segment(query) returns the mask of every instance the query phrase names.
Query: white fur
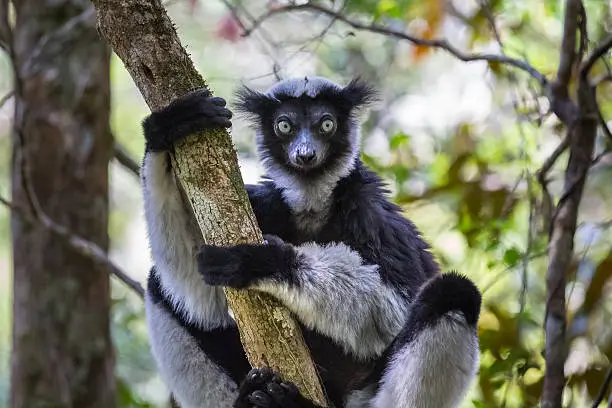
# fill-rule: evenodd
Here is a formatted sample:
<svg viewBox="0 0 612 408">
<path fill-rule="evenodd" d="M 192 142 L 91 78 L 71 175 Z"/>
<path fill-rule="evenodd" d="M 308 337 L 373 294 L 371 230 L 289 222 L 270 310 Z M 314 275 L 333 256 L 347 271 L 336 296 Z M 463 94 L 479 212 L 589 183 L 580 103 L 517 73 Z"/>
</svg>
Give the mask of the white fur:
<svg viewBox="0 0 612 408">
<path fill-rule="evenodd" d="M 172 172 L 168 169 L 168 157 L 166 153 L 154 153 L 148 152 L 145 156 L 143 167 L 143 178 L 145 211 L 148 227 L 152 257 L 161 282 L 162 289 L 177 309 L 184 312 L 189 322 L 197 324 L 204 330 L 234 324 L 228 312 L 226 301 L 222 288 L 209 286 L 205 284 L 197 269 L 196 254 L 198 241 L 195 237 L 188 213 L 185 208 Z"/>
<path fill-rule="evenodd" d="M 383 376 L 380 389 L 371 404 L 371 408 L 453 408 L 459 405 L 478 369 L 479 357 L 478 340 L 473 328 L 467 325 L 463 316 L 455 312 L 450 312 L 433 327 L 424 329 L 413 341 L 397 352 Z"/>
<path fill-rule="evenodd" d="M 171 389 L 181 408 L 231 408 L 237 396 L 237 386 L 222 370 L 203 353 L 192 336 L 178 323 L 172 315 L 158 305 L 154 304 L 147 294 L 145 301 L 146 319 L 151 347 L 160 375 L 166 384 Z"/>
<path fill-rule="evenodd" d="M 343 408 L 365 408 L 370 406 L 370 403 L 374 395 L 374 385 L 371 385 L 362 390 L 353 391 L 347 396 L 346 401 Z"/>
<path fill-rule="evenodd" d="M 397 292 L 383 283 L 378 272 L 378 266 L 364 264 L 360 255 L 344 244 L 338 243 L 323 245 L 309 243 L 296 247 L 300 261 L 304 266 L 295 272 L 299 282 L 299 288 L 272 280 L 257 285 L 256 289 L 272 294 L 293 311 L 306 326 L 332 338 L 348 352 L 359 358 L 370 358 L 381 353 L 402 328 L 407 315 L 409 305 Z"/>
</svg>

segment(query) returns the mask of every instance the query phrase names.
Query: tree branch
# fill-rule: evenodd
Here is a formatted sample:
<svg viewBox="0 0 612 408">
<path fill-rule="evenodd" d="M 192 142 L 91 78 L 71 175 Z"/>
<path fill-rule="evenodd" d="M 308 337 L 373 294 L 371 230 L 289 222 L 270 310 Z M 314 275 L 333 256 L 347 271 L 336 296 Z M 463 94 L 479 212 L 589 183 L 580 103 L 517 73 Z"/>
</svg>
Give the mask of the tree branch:
<svg viewBox="0 0 612 408">
<path fill-rule="evenodd" d="M 482 61 L 494 62 L 512 66 L 527 73 L 537 81 L 543 89 L 543 93 L 550 101 L 551 110 L 564 124 L 569 126 L 576 118 L 578 114 L 578 106 L 568 97 L 567 86 L 576 58 L 576 49 L 570 54 L 565 54 L 560 64 L 557 80 L 551 84 L 545 76 L 526 61 L 503 55 L 476 53 L 476 54 L 467 53 L 456 48 L 444 39 L 425 39 L 413 36 L 402 31 L 389 28 L 374 23 L 369 24 L 349 18 L 339 11 L 323 6 L 317 3 L 305 3 L 303 4 L 290 4 L 271 9 L 252 22 L 252 26 L 245 31 L 243 35 L 247 36 L 257 29 L 268 19 L 276 15 L 296 11 L 307 11 L 320 13 L 346 24 L 356 29 L 388 36 L 408 41 L 419 46 L 427 46 L 444 50 L 463 62 Z M 576 38 L 576 31 L 579 22 L 577 14 L 567 20 L 574 27 L 573 38 L 573 43 L 568 38 L 564 46 L 569 50 L 569 44 L 575 44 Z M 578 14 L 582 12 L 582 6 L 579 0 L 571 0 L 572 7 L 568 10 L 577 10 Z M 585 19 L 580 21 L 583 26 Z"/>
<path fill-rule="evenodd" d="M 0 98 L 0 111 L 4 106 L 15 94 L 16 93 L 12 90 Z"/>
<path fill-rule="evenodd" d="M 9 0 L 0 0 L 0 49 L 9 50 L 11 41 L 11 29 L 9 21 Z"/>
<path fill-rule="evenodd" d="M 586 77 L 596 62 L 606 53 L 612 48 L 612 34 L 610 34 L 602 40 L 590 54 L 588 54 L 583 63 L 580 70 L 580 75 Z"/>
<path fill-rule="evenodd" d="M 103 249 L 97 245 L 83 238 L 72 232 L 65 227 L 56 223 L 43 213 L 33 216 L 4 198 L 0 196 L 0 202 L 24 220 L 30 223 L 41 225 L 54 233 L 64 240 L 70 247 L 82 255 L 93 259 L 122 282 L 141 298 L 144 298 L 144 290 L 141 284 L 137 281 L 133 279 L 112 262 Z"/>
<path fill-rule="evenodd" d="M 567 92 L 567 87 L 571 79 L 572 73 L 576 60 L 576 43 L 578 28 L 578 21 L 582 7 L 581 0 L 567 0 L 566 5 L 564 24 L 564 30 L 562 39 L 560 60 L 557 72 L 556 79 L 557 86 L 564 88 Z"/>
<path fill-rule="evenodd" d="M 133 174 L 138 178 L 140 177 L 140 166 L 125 150 L 121 145 L 116 142 L 114 144 L 114 156 L 117 161 L 125 168 Z"/>
<path fill-rule="evenodd" d="M 182 46 L 171 21 L 159 0 L 93 0 L 97 12 L 98 30 L 122 61 L 152 110 L 163 108 L 177 98 L 206 85 Z M 176 145 L 172 157 L 172 167 L 186 198 L 185 205 L 193 214 L 199 226 L 202 242 L 213 245 L 230 245 L 238 243 L 263 243 L 262 238 L 241 177 L 235 152 L 228 133 L 223 129 L 215 129 L 200 135 L 192 135 Z M 250 362 L 254 366 L 268 365 L 276 369 L 287 379 L 295 383 L 305 395 L 320 405 L 326 405 L 326 399 L 319 383 L 318 376 L 298 326 L 287 309 L 271 297 L 255 291 L 241 291 L 226 289 L 227 298 L 239 328 L 242 342 Z"/>
<path fill-rule="evenodd" d="M 535 68 L 525 61 L 509 57 L 504 55 L 486 54 L 471 54 L 465 53 L 453 46 L 444 39 L 436 39 L 430 40 L 417 37 L 410 35 L 398 30 L 392 29 L 376 24 L 366 24 L 349 18 L 339 12 L 316 3 L 307 3 L 303 4 L 291 4 L 284 6 L 273 8 L 255 20 L 249 29 L 245 31 L 244 35 L 248 36 L 268 19 L 276 15 L 296 11 L 308 11 L 317 12 L 328 16 L 336 20 L 341 21 L 353 28 L 389 36 L 408 41 L 419 46 L 428 46 L 444 50 L 463 62 L 481 61 L 496 62 L 513 66 L 526 72 L 535 79 L 543 86 L 547 85 L 548 81 L 546 77 Z"/>
<path fill-rule="evenodd" d="M 542 408 L 556 408 L 561 406 L 565 383 L 564 366 L 567 356 L 566 319 L 566 304 L 565 293 L 568 271 L 572 260 L 578 212 L 588 172 L 591 166 L 597 127 L 597 108 L 593 101 L 592 89 L 585 76 L 578 75 L 577 104 L 569 99 L 568 84 L 571 78 L 573 67 L 581 61 L 576 61 L 576 33 L 578 29 L 578 17 L 582 8 L 581 0 L 567 0 L 561 57 L 556 79 L 553 85 L 553 94 L 557 101 L 571 107 L 571 114 L 568 131 L 570 154 L 565 174 L 564 192 L 557 206 L 551 224 L 548 249 L 549 263 L 546 278 L 547 296 L 545 322 L 545 348 L 546 370 L 543 389 Z"/>
<path fill-rule="evenodd" d="M 603 382 L 601 386 L 598 394 L 592 405 L 592 408 L 598 408 L 601 403 L 605 397 L 607 390 L 609 386 L 612 382 L 612 365 L 608 370 Z M 609 401 L 612 402 L 612 399 Z"/>
</svg>

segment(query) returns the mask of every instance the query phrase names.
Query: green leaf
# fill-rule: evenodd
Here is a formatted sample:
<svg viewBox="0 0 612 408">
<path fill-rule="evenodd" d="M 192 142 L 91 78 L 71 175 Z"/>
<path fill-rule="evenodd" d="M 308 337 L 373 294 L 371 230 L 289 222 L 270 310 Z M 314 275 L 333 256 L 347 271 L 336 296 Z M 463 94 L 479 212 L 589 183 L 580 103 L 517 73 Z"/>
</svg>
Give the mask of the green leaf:
<svg viewBox="0 0 612 408">
<path fill-rule="evenodd" d="M 509 267 L 513 267 L 517 265 L 521 258 L 521 253 L 516 247 L 512 247 L 512 248 L 506 250 L 503 257 L 504 263 L 506 263 Z"/>
<path fill-rule="evenodd" d="M 396 149 L 401 145 L 410 141 L 410 136 L 403 133 L 399 133 L 394 135 L 389 138 L 389 145 L 391 150 Z"/>
</svg>

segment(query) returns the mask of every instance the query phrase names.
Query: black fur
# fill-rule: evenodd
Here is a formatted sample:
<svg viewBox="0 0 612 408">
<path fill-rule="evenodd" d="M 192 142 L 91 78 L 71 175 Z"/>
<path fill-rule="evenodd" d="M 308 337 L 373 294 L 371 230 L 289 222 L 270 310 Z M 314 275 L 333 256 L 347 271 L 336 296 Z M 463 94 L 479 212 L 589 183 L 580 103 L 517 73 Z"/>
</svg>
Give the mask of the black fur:
<svg viewBox="0 0 612 408">
<path fill-rule="evenodd" d="M 298 229 L 295 216 L 283 197 L 283 191 L 272 181 L 247 186 L 250 201 L 262 233 L 276 236 L 266 236 L 269 244 L 222 247 L 203 246 L 198 257 L 198 264 L 204 280 L 210 284 L 243 288 L 265 278 L 297 285 L 295 272 L 301 264 L 293 245 L 313 241 L 319 244 L 342 243 L 359 253 L 366 265 L 377 265 L 382 281 L 414 303 L 413 310 L 405 326 L 383 355 L 357 360 L 328 338 L 301 325 L 303 332 L 330 401 L 337 407 L 342 407 L 349 392 L 378 382 L 394 351 L 411 340 L 417 332 L 447 312 L 455 310 L 464 314 L 468 324 L 475 326 L 480 308 L 480 294 L 470 281 L 457 275 L 439 276 L 439 269 L 427 245 L 412 222 L 403 217 L 400 208 L 388 201 L 388 193 L 381 179 L 356 158 L 348 176 L 341 178 L 333 189 L 327 221 L 315 233 Z M 358 126 L 354 114 L 359 107 L 367 105 L 375 99 L 375 92 L 363 82 L 356 80 L 343 88 L 325 84 L 314 92 L 301 94 L 298 88 L 281 88 L 269 93 L 261 93 L 245 88 L 239 92 L 238 108 L 252 116 L 261 132 L 261 153 L 291 175 L 315 179 L 336 168 L 339 163 L 351 156 L 353 127 Z M 239 383 L 244 379 L 236 407 L 262 407 L 309 408 L 316 407 L 270 371 L 260 370 L 245 378 L 244 355 L 236 329 L 205 331 L 185 323 L 185 317 L 173 310 L 158 286 L 155 297 L 195 336 L 204 351 Z M 328 160 L 314 170 L 304 174 L 287 164 L 284 142 L 273 131 L 274 121 L 280 109 L 308 110 L 316 106 L 332 111 L 337 121 L 336 134 L 329 139 Z M 220 124 L 226 127 L 230 116 L 208 95 L 195 93 L 161 112 L 144 125 L 148 149 L 152 151 L 169 149 L 173 143 L 186 135 Z M 149 288 L 160 283 L 150 277 Z"/>
<path fill-rule="evenodd" d="M 202 246 L 198 255 L 198 265 L 206 283 L 210 285 L 218 285 L 239 288 L 245 288 L 265 278 L 288 281 L 295 285 L 295 277 L 292 272 L 299 268 L 299 258 L 293 247 L 274 236 L 263 236 L 269 243 L 265 245 L 252 245 L 244 244 L 227 247 L 220 247 L 208 245 Z"/>
<path fill-rule="evenodd" d="M 240 387 L 239 396 L 234 404 L 234 408 L 320 408 L 320 406 L 313 403 L 301 395 L 294 383 L 282 381 L 279 375 L 269 368 L 255 368 L 248 373 Z"/>
<path fill-rule="evenodd" d="M 264 116 L 266 113 L 271 112 L 281 104 L 281 101 L 273 97 L 260 92 L 255 91 L 245 86 L 236 92 L 235 96 L 236 98 L 235 106 L 237 111 L 242 114 L 253 119 L 258 119 Z"/>
<path fill-rule="evenodd" d="M 440 274 L 432 278 L 422 286 L 413 302 L 413 307 L 406 323 L 403 328 L 379 359 L 367 378 L 361 383 L 360 387 L 370 384 L 379 385 L 378 381 L 382 376 L 384 370 L 391 360 L 394 354 L 407 344 L 411 343 L 423 330 L 438 323 L 441 318 L 453 311 L 460 313 L 465 319 L 467 324 L 476 331 L 481 308 L 481 293 L 471 280 L 456 272 Z"/>
<path fill-rule="evenodd" d="M 319 166 L 308 171 L 307 177 L 313 179 L 327 173 L 338 166 L 340 162 L 345 162 L 352 152 L 350 131 L 358 126 L 355 122 L 355 114 L 359 108 L 366 106 L 377 99 L 377 95 L 374 89 L 363 81 L 356 79 L 343 88 L 332 86 L 322 86 L 314 97 L 307 94 L 295 95 L 295 89 L 290 87 L 277 89 L 273 95 L 254 91 L 246 87 L 237 92 L 238 99 L 236 106 L 239 111 L 252 119 L 256 127 L 262 130 L 263 139 L 261 144 L 265 149 L 260 149 L 261 159 L 271 158 L 274 162 L 284 167 L 286 171 L 299 177 L 304 172 L 290 165 L 287 160 L 286 141 L 274 132 L 274 124 L 277 117 L 285 111 L 294 111 L 303 114 L 313 111 L 315 107 L 323 109 L 333 114 L 337 121 L 337 127 L 334 135 L 327 139 L 328 145 L 327 159 Z"/>
<path fill-rule="evenodd" d="M 219 97 L 212 97 L 207 89 L 202 88 L 175 100 L 166 108 L 152 113 L 143 121 L 143 125 L 146 142 L 146 151 L 156 152 L 161 151 L 170 151 L 173 145 L 187 136 L 196 132 L 216 127 L 230 127 L 232 114 L 230 110 L 225 107 L 226 103 L 224 99 Z"/>
<path fill-rule="evenodd" d="M 417 307 L 411 312 L 411 319 L 417 320 L 433 326 L 442 317 L 450 312 L 455 311 L 460 312 L 464 317 L 469 325 L 475 327 L 477 323 L 480 312 L 481 304 L 481 296 L 479 291 L 472 281 L 462 275 L 455 272 L 451 272 L 437 276 L 424 284 L 418 294 L 415 304 Z"/>
<path fill-rule="evenodd" d="M 174 316 L 175 320 L 189 332 L 196 341 L 200 349 L 213 361 L 226 372 L 229 377 L 238 384 L 244 379 L 246 374 L 251 368 L 244 352 L 237 327 L 220 328 L 204 331 L 197 325 L 192 323 L 188 323 L 187 316 L 182 312 L 173 307 L 166 295 L 162 292 L 160 280 L 153 267 L 148 278 L 147 287 L 147 291 L 152 301 Z"/>
<path fill-rule="evenodd" d="M 379 271 L 384 282 L 401 289 L 412 298 L 423 282 L 438 273 L 438 267 L 427 245 L 421 238 L 414 224 L 402 216 L 400 208 L 388 201 L 386 197 L 387 192 L 380 178 L 358 161 L 350 175 L 340 181 L 334 191 L 330 219 L 314 237 L 298 231 L 288 207 L 282 203 L 281 192 L 270 183 L 259 186 L 247 186 L 252 206 L 264 234 L 274 233 L 285 241 L 296 245 L 313 240 L 320 244 L 342 242 L 358 252 L 368 264 L 380 265 Z M 294 283 L 289 272 L 298 266 L 295 259 L 289 256 L 289 252 L 278 252 L 277 248 L 257 245 L 238 245 L 224 248 L 204 246 L 200 260 L 201 271 L 210 284 L 223 284 L 238 287 L 252 283 L 254 279 L 273 276 L 279 279 L 287 279 Z M 241 279 L 234 277 L 233 283 L 228 280 L 215 282 L 210 275 L 230 275 L 239 271 L 246 276 Z M 277 205 L 270 206 L 264 205 L 275 200 Z M 239 265 L 245 266 L 240 270 Z"/>
</svg>

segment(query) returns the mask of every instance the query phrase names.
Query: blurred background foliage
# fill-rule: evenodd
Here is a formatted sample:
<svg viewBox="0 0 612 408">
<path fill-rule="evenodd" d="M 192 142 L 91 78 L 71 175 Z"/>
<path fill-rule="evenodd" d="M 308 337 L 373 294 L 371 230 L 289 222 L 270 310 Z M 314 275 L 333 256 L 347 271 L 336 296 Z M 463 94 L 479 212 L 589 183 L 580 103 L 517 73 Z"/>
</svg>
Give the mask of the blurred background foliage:
<svg viewBox="0 0 612 408">
<path fill-rule="evenodd" d="M 168 0 L 166 4 L 188 51 L 216 94 L 230 99 L 240 82 L 262 90 L 279 78 L 318 74 L 343 83 L 358 74 L 380 88 L 381 102 L 364 117 L 363 160 L 388 180 L 393 197 L 423 232 L 445 270 L 455 269 L 470 276 L 484 292 L 484 305 L 479 327 L 482 357 L 479 377 L 463 407 L 534 407 L 541 396 L 543 373 L 543 324 L 545 305 L 546 244 L 551 206 L 536 179 L 536 172 L 564 137 L 559 121 L 547 113 L 546 100 L 540 96 L 537 86 L 526 74 L 498 64 L 462 62 L 442 51 L 355 29 L 316 13 L 276 14 L 243 38 L 241 28 L 284 2 L 256 0 L 212 1 Z M 424 38 L 445 38 L 456 48 L 473 52 L 502 53 L 527 60 L 545 75 L 553 75 L 558 64 L 563 15 L 561 0 L 490 0 L 486 5 L 476 0 L 350 0 L 343 5 L 342 14 L 367 23 L 374 22 Z M 612 206 L 611 160 L 603 159 L 591 169 L 581 208 L 573 266 L 567 289 L 570 345 L 566 371 L 568 379 L 567 406 L 588 407 L 597 394 L 612 358 Z M 148 347 L 142 302 L 116 280 L 113 285 L 113 331 L 116 349 L 121 407 L 151 407 L 164 405 L 168 394 L 157 375 Z M 138 178 L 113 161 L 110 168 L 112 213 L 109 228 L 112 240 L 111 258 L 143 283 L 150 265 Z M 138 161 L 142 159 L 144 143 L 139 123 L 149 111 L 119 59 L 112 57 L 112 128 L 117 141 Z M 0 206 L 0 407 L 7 402 L 11 320 L 9 212 Z M 245 182 L 256 182 L 262 173 L 254 151 L 254 137 L 247 124 L 238 117 L 232 131 Z M 604 0 L 585 1 L 590 42 L 594 43 L 612 29 L 611 3 Z M 0 112 L 0 194 L 9 196 L 9 176 L 11 103 L 6 103 Z M 612 82 L 599 86 L 597 95 L 604 117 L 612 119 Z M 566 156 L 551 170 L 551 196 L 559 198 Z M 0 96 L 10 91 L 11 74 L 6 55 L 0 58 Z M 595 154 L 609 148 L 612 141 L 599 133 Z M 603 63 L 594 69 L 594 74 L 605 74 Z"/>
</svg>

